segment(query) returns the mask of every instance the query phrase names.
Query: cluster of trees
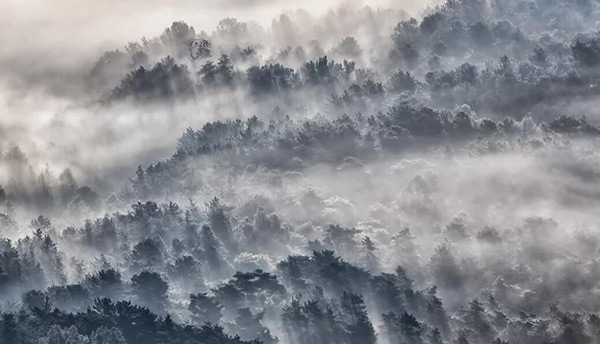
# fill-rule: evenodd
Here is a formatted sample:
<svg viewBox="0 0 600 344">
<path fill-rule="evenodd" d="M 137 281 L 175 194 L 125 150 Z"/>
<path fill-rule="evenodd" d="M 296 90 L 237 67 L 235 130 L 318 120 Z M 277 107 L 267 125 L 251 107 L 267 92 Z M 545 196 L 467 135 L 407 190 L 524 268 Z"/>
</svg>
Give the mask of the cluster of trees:
<svg viewBox="0 0 600 344">
<path fill-rule="evenodd" d="M 119 231 L 122 235 L 115 247 L 125 248 L 129 236 L 144 233 L 147 228 L 125 224 L 137 215 L 146 218 L 150 239 L 143 239 L 126 254 L 129 266 L 119 266 L 123 274 L 132 275 L 129 282 L 105 260 L 105 269 L 87 275 L 74 284 L 54 280 L 45 291 L 32 290 L 22 294 L 18 309 L 5 311 L 0 314 L 0 342 L 5 343 L 79 343 L 116 344 L 145 342 L 150 343 L 279 343 L 366 343 L 389 342 L 418 343 L 592 343 L 600 339 L 600 322 L 597 313 L 567 312 L 550 302 L 543 307 L 541 302 L 513 304 L 511 285 L 503 280 L 495 280 L 493 289 L 480 292 L 485 301 L 476 298 L 450 312 L 440 296 L 440 290 L 459 294 L 467 288 L 469 270 L 460 266 L 447 246 L 439 246 L 430 260 L 430 270 L 436 283 L 420 289 L 404 267 L 398 265 L 393 273 L 380 272 L 368 260 L 379 261 L 376 244 L 368 237 L 357 240 L 362 231 L 331 225 L 324 233 L 320 245 L 325 248 L 335 248 L 349 257 L 361 256 L 362 262 L 349 263 L 328 249 L 313 251 L 311 255 L 294 255 L 280 261 L 273 273 L 258 269 L 246 272 L 235 272 L 231 278 L 209 275 L 208 281 L 221 281 L 209 289 L 204 283 L 200 266 L 206 266 L 224 276 L 230 271 L 226 261 L 242 253 L 243 240 L 234 238 L 220 240 L 213 234 L 194 243 L 194 237 L 211 230 L 208 224 L 201 229 L 177 228 L 179 221 L 195 217 L 193 207 L 175 219 L 167 210 L 175 205 L 160 207 L 137 204 Z M 216 199 L 208 205 L 204 220 L 216 228 L 220 225 L 236 224 Z M 33 252 L 35 247 L 24 248 L 27 239 L 15 249 L 6 241 L 2 250 L 2 267 L 20 264 L 20 251 Z M 224 248 L 217 267 L 210 262 L 217 258 L 206 253 L 196 261 L 195 244 L 207 247 L 210 241 Z M 475 238 L 489 242 L 491 250 L 504 239 L 492 228 L 484 228 Z M 49 271 L 61 272 L 62 266 L 41 266 L 44 262 L 37 255 L 29 259 L 37 262 L 37 271 L 47 276 Z M 46 237 L 39 248 L 60 257 L 50 237 Z M 550 222 L 532 219 L 528 225 L 536 232 L 544 225 L 555 226 Z M 160 246 L 171 235 L 183 239 L 181 231 L 187 231 L 187 240 L 173 239 L 171 248 Z M 88 247 L 110 255 L 119 254 L 104 249 L 100 240 Z M 172 297 L 181 289 L 189 301 L 182 304 Z M 446 227 L 448 232 L 460 230 L 461 224 L 455 220 Z M 17 268 L 22 275 L 31 276 L 33 272 Z M 466 240 L 466 236 L 459 237 L 447 235 L 455 241 Z M 487 240 L 494 231 L 498 240 Z M 1 274 L 9 279 L 17 278 L 9 273 Z M 42 285 L 43 281 L 31 281 L 30 285 Z M 282 324 L 270 329 L 266 324 Z"/>
<path fill-rule="evenodd" d="M 24 296 L 23 308 L 18 312 L 3 312 L 0 316 L 0 343 L 22 344 L 45 343 L 110 344 L 145 343 L 196 343 L 229 344 L 260 343 L 256 341 L 244 341 L 237 337 L 230 336 L 225 333 L 222 327 L 206 324 L 198 326 L 187 324 L 183 325 L 175 323 L 170 316 L 160 317 L 146 308 L 138 306 L 126 301 L 113 302 L 110 298 L 99 298 L 93 301 L 85 311 L 74 313 L 66 312 L 53 307 L 46 296 L 29 293 Z"/>
<path fill-rule="evenodd" d="M 390 153 L 395 154 L 417 151 L 425 147 L 434 147 L 445 144 L 462 145 L 478 139 L 492 138 L 513 140 L 522 136 L 549 135 L 566 135 L 573 138 L 600 135 L 600 128 L 589 123 L 585 117 L 559 116 L 545 123 L 536 124 L 529 116 L 517 121 L 508 117 L 501 121 L 496 121 L 486 118 L 478 118 L 470 109 L 460 108 L 453 112 L 422 107 L 417 108 L 404 104 L 390 108 L 387 112 L 367 117 L 359 114 L 355 116 L 342 115 L 330 120 L 321 116 L 296 122 L 288 117 L 281 120 L 271 120 L 267 123 L 255 116 L 245 120 L 225 120 L 205 123 L 202 129 L 194 130 L 190 128 L 179 138 L 176 152 L 170 159 L 152 164 L 145 169 L 139 168 L 133 182 L 132 194 L 141 198 L 154 197 L 178 190 L 183 193 L 203 186 L 182 182 L 207 158 L 220 165 L 243 170 L 250 166 L 289 171 L 299 171 L 318 163 L 341 164 L 349 158 L 371 161 Z"/>
<path fill-rule="evenodd" d="M 115 100 L 134 96 L 135 100 L 143 102 L 158 99 L 172 99 L 178 97 L 186 98 L 193 95 L 193 90 L 189 72 L 185 65 L 178 65 L 173 58 L 169 56 L 159 62 L 150 69 L 146 69 L 142 66 L 137 69 L 126 76 L 116 88 L 111 93 L 111 99 Z"/>
</svg>

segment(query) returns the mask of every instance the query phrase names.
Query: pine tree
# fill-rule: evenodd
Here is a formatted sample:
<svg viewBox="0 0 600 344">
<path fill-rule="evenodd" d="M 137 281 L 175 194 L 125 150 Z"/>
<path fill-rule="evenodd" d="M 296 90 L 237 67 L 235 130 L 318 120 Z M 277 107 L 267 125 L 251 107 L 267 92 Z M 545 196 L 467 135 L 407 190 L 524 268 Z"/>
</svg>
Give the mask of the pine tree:
<svg viewBox="0 0 600 344">
<path fill-rule="evenodd" d="M 344 292 L 341 298 L 341 308 L 344 319 L 346 331 L 348 332 L 348 342 L 354 344 L 372 344 L 376 342 L 376 336 L 374 328 L 367 313 L 363 298 L 361 295 L 352 293 Z"/>
</svg>

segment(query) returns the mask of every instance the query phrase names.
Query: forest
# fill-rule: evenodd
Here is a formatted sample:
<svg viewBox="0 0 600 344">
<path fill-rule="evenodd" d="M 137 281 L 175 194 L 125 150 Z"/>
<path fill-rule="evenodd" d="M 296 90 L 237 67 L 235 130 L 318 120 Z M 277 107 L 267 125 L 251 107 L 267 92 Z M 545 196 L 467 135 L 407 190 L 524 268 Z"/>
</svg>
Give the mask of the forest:
<svg viewBox="0 0 600 344">
<path fill-rule="evenodd" d="M 286 11 L 264 22 L 232 18 L 224 8 L 216 27 L 173 19 L 155 36 L 112 46 L 88 59 L 74 47 L 54 62 L 54 53 L 26 72 L 0 48 L 0 123 L 0 344 L 600 344 L 600 197 L 600 0 L 448 0 L 423 3 L 422 10 L 346 3 L 318 12 L 305 9 Z M 64 69 L 65 58 L 81 66 Z"/>
</svg>

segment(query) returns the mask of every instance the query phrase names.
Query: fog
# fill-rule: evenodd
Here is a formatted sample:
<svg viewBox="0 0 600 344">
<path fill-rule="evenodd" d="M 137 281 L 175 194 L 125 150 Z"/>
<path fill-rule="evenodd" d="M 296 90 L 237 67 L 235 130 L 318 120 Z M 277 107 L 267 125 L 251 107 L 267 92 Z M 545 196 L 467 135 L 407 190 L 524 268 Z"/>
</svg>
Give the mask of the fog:
<svg viewBox="0 0 600 344">
<path fill-rule="evenodd" d="M 4 1 L 0 5 L 0 226 L 0 343 L 89 343 L 97 344 L 178 343 L 415 344 L 600 343 L 600 272 L 596 256 L 599 246 L 600 111 L 600 2 L 593 0 L 303 1 L 266 0 L 188 1 Z"/>
</svg>

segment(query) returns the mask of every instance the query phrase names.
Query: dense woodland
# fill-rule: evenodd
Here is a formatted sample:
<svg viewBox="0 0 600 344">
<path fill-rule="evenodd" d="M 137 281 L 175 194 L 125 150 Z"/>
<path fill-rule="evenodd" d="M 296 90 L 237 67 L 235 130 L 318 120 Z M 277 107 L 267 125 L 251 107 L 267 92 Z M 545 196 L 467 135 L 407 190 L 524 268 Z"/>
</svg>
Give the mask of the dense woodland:
<svg viewBox="0 0 600 344">
<path fill-rule="evenodd" d="M 596 109 L 600 90 L 600 2 L 596 0 L 448 0 L 445 4 L 429 8 L 416 19 L 397 9 L 339 8 L 317 18 L 302 10 L 276 17 L 269 28 L 231 18 L 223 19 L 211 34 L 177 20 L 158 37 L 129 43 L 126 47 L 104 53 L 82 78 L 94 108 L 107 112 L 161 107 L 174 122 L 180 107 L 216 118 L 182 132 L 171 153 L 130 171 L 130 178 L 107 184 L 67 169 L 39 168 L 16 143 L 1 149 L 0 164 L 0 344 L 152 344 L 185 343 L 394 344 L 600 344 L 600 232 L 597 209 L 600 204 L 600 112 Z"/>
</svg>

